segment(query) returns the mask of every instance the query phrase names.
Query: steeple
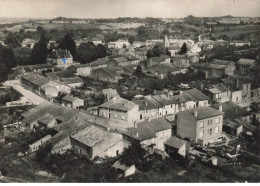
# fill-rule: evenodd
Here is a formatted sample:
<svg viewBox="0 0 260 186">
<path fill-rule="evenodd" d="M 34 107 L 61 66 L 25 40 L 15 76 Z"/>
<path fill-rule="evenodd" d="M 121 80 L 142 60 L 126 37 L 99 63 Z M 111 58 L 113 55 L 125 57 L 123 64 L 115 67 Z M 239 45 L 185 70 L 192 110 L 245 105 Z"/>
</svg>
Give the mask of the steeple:
<svg viewBox="0 0 260 186">
<path fill-rule="evenodd" d="M 169 47 L 170 42 L 169 41 L 167 35 L 165 34 L 164 42 L 165 46 L 165 47 Z"/>
</svg>

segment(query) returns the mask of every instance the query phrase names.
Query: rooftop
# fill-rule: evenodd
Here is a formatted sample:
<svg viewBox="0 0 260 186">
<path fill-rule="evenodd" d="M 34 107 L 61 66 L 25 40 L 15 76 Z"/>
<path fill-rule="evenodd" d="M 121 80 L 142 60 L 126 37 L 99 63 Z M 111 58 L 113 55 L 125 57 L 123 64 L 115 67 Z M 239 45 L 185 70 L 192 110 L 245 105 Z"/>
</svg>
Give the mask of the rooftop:
<svg viewBox="0 0 260 186">
<path fill-rule="evenodd" d="M 198 89 L 194 88 L 195 89 L 186 90 L 182 93 L 192 98 L 194 102 L 195 101 L 198 101 L 209 100 L 209 97 L 204 94 L 200 91 Z"/>
<path fill-rule="evenodd" d="M 208 89 L 208 91 L 209 91 L 214 94 L 216 94 L 226 92 L 230 90 L 223 84 L 216 84 L 218 85 L 213 85 L 213 88 Z"/>
<path fill-rule="evenodd" d="M 136 107 L 138 107 L 138 105 L 136 105 L 136 104 L 132 102 L 119 97 L 114 97 L 114 98 L 106 102 L 99 106 L 101 108 L 105 108 L 117 110 L 126 112 L 131 110 Z"/>
<path fill-rule="evenodd" d="M 178 149 L 180 148 L 187 143 L 186 141 L 181 139 L 174 136 L 172 136 L 164 143 L 167 145 L 175 148 Z"/>
<path fill-rule="evenodd" d="M 192 119 L 200 120 L 204 119 L 209 118 L 220 115 L 223 115 L 223 112 L 220 112 L 220 111 L 210 107 L 198 107 L 196 108 L 187 110 L 179 112 L 177 115 L 179 116 L 177 117 L 183 117 L 187 119 L 187 120 Z M 197 117 L 195 117 L 195 114 L 194 114 L 197 110 Z"/>
<path fill-rule="evenodd" d="M 81 98 L 79 98 L 68 95 L 65 96 L 61 99 L 69 102 L 73 102 L 79 99 Z"/>
<path fill-rule="evenodd" d="M 236 64 L 241 65 L 251 65 L 255 63 L 255 60 L 251 59 L 246 59 L 242 58 L 238 60 Z"/>
<path fill-rule="evenodd" d="M 32 73 L 28 74 L 24 76 L 23 75 L 23 79 L 24 79 L 30 82 L 35 85 L 40 87 L 46 84 L 50 81 L 49 79 L 45 77 L 35 73 Z"/>
</svg>

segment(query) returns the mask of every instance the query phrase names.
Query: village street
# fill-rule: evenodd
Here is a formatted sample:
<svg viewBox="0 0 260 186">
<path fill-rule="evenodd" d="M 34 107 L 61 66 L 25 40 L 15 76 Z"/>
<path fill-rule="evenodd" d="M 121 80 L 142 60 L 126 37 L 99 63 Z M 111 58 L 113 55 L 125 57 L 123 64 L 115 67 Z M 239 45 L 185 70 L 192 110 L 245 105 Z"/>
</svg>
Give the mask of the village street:
<svg viewBox="0 0 260 186">
<path fill-rule="evenodd" d="M 19 92 L 24 96 L 30 100 L 34 105 L 38 105 L 41 104 L 41 103 L 46 101 L 45 99 L 30 91 L 25 89 L 21 86 L 20 81 L 16 80 L 8 80 L 10 81 L 6 81 L 2 84 L 5 86 L 9 86 L 12 87 Z"/>
</svg>

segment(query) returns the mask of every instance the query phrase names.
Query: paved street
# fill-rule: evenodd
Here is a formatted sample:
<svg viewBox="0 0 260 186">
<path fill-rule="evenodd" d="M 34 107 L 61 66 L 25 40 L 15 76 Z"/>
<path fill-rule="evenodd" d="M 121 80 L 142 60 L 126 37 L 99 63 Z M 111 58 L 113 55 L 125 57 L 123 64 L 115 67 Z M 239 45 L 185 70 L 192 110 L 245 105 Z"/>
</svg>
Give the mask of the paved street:
<svg viewBox="0 0 260 186">
<path fill-rule="evenodd" d="M 38 105 L 42 103 L 42 102 L 46 102 L 46 100 L 34 93 L 30 91 L 23 88 L 18 80 L 9 80 L 11 81 L 7 81 L 3 83 L 6 86 L 10 86 L 12 87 L 19 92 L 24 96 L 30 100 L 34 105 Z"/>
</svg>

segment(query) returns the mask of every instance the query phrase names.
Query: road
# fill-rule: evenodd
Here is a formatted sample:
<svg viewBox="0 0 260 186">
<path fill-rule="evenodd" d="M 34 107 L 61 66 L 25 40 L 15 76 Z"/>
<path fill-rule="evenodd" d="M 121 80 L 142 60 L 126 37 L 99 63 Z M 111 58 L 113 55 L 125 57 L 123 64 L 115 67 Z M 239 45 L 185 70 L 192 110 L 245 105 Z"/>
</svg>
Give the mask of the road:
<svg viewBox="0 0 260 186">
<path fill-rule="evenodd" d="M 19 92 L 24 96 L 30 100 L 34 105 L 38 105 L 44 102 L 46 102 L 46 100 L 45 99 L 30 91 L 25 89 L 21 86 L 21 84 L 19 80 L 10 80 L 3 83 L 4 86 L 8 86 L 12 87 Z"/>
</svg>

